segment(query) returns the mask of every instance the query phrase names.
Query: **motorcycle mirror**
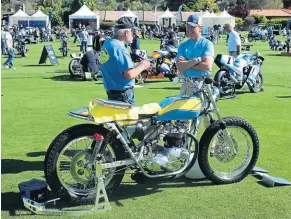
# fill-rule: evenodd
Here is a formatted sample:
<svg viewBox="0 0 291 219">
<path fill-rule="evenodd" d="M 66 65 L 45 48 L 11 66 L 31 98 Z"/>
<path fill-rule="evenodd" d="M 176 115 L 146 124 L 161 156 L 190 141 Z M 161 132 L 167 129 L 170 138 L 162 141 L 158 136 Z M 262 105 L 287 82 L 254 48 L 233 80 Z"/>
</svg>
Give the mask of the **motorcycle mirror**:
<svg viewBox="0 0 291 219">
<path fill-rule="evenodd" d="M 175 77 L 172 82 L 174 85 L 178 83 L 179 81 L 179 77 Z"/>
</svg>

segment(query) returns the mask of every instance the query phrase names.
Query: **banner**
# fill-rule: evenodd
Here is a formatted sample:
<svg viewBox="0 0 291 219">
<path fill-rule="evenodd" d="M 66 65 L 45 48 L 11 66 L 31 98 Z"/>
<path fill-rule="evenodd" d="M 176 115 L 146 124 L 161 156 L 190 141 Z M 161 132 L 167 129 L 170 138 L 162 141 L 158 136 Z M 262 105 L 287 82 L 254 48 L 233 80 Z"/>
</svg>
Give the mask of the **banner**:
<svg viewBox="0 0 291 219">
<path fill-rule="evenodd" d="M 183 20 L 182 16 L 182 12 L 183 4 L 179 6 L 177 14 L 177 24 L 178 26 L 182 24 Z"/>
</svg>

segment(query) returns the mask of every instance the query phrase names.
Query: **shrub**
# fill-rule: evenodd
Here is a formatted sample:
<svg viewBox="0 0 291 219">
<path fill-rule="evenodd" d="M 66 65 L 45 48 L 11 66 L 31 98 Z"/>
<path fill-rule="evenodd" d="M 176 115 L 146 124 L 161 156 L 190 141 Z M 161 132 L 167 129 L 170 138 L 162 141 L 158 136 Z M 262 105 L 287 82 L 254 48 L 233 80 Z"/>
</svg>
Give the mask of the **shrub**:
<svg viewBox="0 0 291 219">
<path fill-rule="evenodd" d="M 245 25 L 253 25 L 255 22 L 255 18 L 251 16 L 247 16 L 249 17 L 246 17 L 244 21 Z"/>
</svg>

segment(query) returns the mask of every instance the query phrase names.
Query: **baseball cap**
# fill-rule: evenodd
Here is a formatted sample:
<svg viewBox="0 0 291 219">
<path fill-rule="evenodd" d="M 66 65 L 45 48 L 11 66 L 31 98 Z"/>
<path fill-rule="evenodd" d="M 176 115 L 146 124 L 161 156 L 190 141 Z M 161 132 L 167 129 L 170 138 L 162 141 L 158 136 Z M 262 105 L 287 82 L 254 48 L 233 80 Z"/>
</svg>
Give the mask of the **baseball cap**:
<svg viewBox="0 0 291 219">
<path fill-rule="evenodd" d="M 135 26 L 131 18 L 127 17 L 123 17 L 117 20 L 117 26 L 116 24 L 115 28 L 120 29 L 139 29 L 139 28 Z"/>
<path fill-rule="evenodd" d="M 192 15 L 190 15 L 187 20 L 187 24 L 191 25 L 193 27 L 199 26 L 203 26 L 202 18 L 194 14 Z"/>
</svg>

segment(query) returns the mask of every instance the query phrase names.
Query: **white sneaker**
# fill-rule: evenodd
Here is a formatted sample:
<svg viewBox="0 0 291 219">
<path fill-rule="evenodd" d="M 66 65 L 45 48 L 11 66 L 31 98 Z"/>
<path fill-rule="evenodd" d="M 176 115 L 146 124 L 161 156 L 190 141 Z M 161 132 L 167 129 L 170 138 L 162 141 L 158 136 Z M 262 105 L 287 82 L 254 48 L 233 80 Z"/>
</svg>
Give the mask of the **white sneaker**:
<svg viewBox="0 0 291 219">
<path fill-rule="evenodd" d="M 5 68 L 9 69 L 9 66 L 7 65 L 5 65 Z"/>
</svg>

